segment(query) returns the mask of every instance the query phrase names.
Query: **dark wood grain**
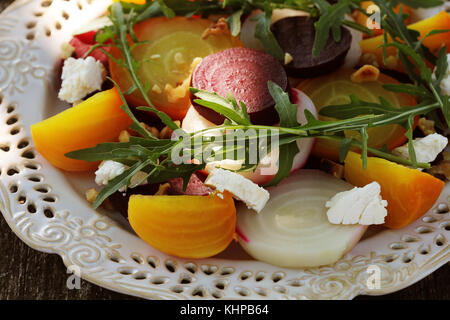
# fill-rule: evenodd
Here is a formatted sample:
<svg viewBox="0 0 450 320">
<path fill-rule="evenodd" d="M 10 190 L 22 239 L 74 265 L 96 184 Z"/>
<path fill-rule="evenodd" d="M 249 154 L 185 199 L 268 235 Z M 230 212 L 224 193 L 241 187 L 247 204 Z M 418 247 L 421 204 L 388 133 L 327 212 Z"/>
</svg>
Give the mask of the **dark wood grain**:
<svg viewBox="0 0 450 320">
<path fill-rule="evenodd" d="M 107 290 L 82 280 L 80 290 L 69 290 L 66 285 L 68 275 L 60 257 L 56 255 L 41 253 L 30 248 L 14 235 L 3 218 L 0 217 L 0 299 L 85 299 L 98 299 L 102 300 L 121 299 L 136 299 L 136 298 Z M 395 293 L 379 297 L 360 296 L 355 299 L 439 299 L 450 300 L 450 265 L 447 264 L 429 276 L 417 283 L 405 289 Z M 0 0 L 0 12 L 4 9 L 13 0 Z"/>
</svg>

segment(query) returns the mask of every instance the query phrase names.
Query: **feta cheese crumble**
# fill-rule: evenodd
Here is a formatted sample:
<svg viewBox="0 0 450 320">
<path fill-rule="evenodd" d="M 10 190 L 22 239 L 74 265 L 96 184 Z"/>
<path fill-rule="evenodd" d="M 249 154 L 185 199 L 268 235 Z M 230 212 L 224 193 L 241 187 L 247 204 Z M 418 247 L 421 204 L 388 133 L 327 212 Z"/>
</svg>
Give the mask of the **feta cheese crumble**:
<svg viewBox="0 0 450 320">
<path fill-rule="evenodd" d="M 435 133 L 427 136 L 423 138 L 417 138 L 413 140 L 413 145 L 415 150 L 417 162 L 428 163 L 434 161 L 439 154 L 444 150 L 448 143 L 448 139 L 440 134 Z M 396 155 L 404 158 L 409 159 L 408 143 L 392 150 L 392 153 Z"/>
<path fill-rule="evenodd" d="M 212 187 L 221 192 L 228 191 L 237 199 L 243 201 L 249 209 L 252 209 L 259 213 L 264 207 L 269 199 L 270 196 L 268 191 L 254 183 L 252 181 L 237 173 L 219 168 L 214 168 L 205 181 L 205 185 Z"/>
<path fill-rule="evenodd" d="M 58 96 L 62 100 L 72 103 L 78 102 L 87 95 L 97 90 L 100 90 L 103 82 L 106 76 L 106 71 L 102 63 L 89 56 L 85 59 L 68 58 L 64 62 L 62 73 L 62 84 Z"/>
<path fill-rule="evenodd" d="M 388 205 L 387 201 L 382 199 L 380 193 L 381 189 L 379 184 L 377 182 L 373 182 L 361 188 L 356 187 L 349 191 L 341 192 L 337 194 L 327 202 L 325 206 L 328 208 L 327 214 L 329 222 L 333 224 L 359 224 L 364 225 L 383 224 L 387 213 L 386 206 Z"/>
<path fill-rule="evenodd" d="M 107 185 L 109 181 L 113 179 L 121 174 L 126 170 L 126 166 L 121 163 L 114 161 L 110 160 L 106 160 L 101 162 L 98 168 L 99 169 L 95 171 L 96 178 L 95 176 L 95 182 L 99 185 Z"/>
<path fill-rule="evenodd" d="M 107 160 L 101 162 L 98 168 L 95 172 L 96 177 L 95 178 L 95 182 L 99 185 L 107 185 L 109 181 L 115 178 L 124 172 L 128 167 L 118 162 L 111 160 Z M 129 187 L 132 188 L 146 183 L 145 179 L 146 179 L 147 175 L 145 172 L 139 171 L 130 179 L 130 183 Z M 126 190 L 126 186 L 123 186 L 118 190 L 122 192 Z"/>
</svg>

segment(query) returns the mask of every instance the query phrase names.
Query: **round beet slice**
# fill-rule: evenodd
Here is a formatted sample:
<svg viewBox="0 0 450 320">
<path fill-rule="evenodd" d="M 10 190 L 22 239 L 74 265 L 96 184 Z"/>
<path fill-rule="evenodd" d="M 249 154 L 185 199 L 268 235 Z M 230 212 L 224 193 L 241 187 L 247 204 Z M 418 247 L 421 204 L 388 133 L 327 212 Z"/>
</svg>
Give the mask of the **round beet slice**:
<svg viewBox="0 0 450 320">
<path fill-rule="evenodd" d="M 263 52 L 248 48 L 232 48 L 205 57 L 197 66 L 193 72 L 192 81 L 192 87 L 199 89 L 214 92 L 226 98 L 229 93 L 233 94 L 238 102 L 243 101 L 253 124 L 265 124 L 269 125 L 278 122 L 278 115 L 274 107 L 274 102 L 268 90 L 267 82 L 270 80 L 276 83 L 286 92 L 288 88 L 288 81 L 286 73 L 282 65 L 274 58 L 268 54 Z M 213 123 L 220 124 L 226 119 L 223 116 L 208 108 L 198 105 L 194 103 L 194 106 L 201 115 Z"/>
<path fill-rule="evenodd" d="M 314 20 L 309 17 L 304 16 L 283 18 L 272 25 L 272 31 L 281 47 L 285 53 L 289 53 L 293 59 L 289 64 L 285 65 L 285 69 L 289 76 L 301 78 L 312 77 L 318 76 L 329 73 L 338 68 L 343 64 L 348 51 L 349 51 L 352 39 L 350 31 L 345 28 L 341 28 L 341 41 L 335 42 L 331 32 L 325 47 L 317 57 L 312 57 L 312 51 L 314 42 L 315 34 Z"/>
</svg>

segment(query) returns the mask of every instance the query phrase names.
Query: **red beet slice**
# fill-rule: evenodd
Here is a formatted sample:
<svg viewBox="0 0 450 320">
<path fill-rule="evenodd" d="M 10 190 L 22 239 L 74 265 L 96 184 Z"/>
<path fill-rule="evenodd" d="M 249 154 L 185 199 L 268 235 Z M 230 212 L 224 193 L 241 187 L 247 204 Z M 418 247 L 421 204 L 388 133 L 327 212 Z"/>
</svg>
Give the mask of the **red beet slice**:
<svg viewBox="0 0 450 320">
<path fill-rule="evenodd" d="M 85 43 L 78 38 L 79 37 L 75 37 L 68 43 L 75 48 L 75 54 L 76 58 L 81 58 L 83 57 L 85 53 L 89 51 L 93 45 L 94 44 L 89 44 Z M 88 55 L 99 61 L 106 67 L 108 66 L 108 59 L 107 55 L 100 50 L 100 48 L 96 49 L 91 53 Z M 103 47 L 104 50 L 109 51 L 111 47 Z"/>
<path fill-rule="evenodd" d="M 183 178 L 176 178 L 169 180 L 170 186 L 171 184 L 170 194 L 177 195 L 201 195 L 201 196 L 210 194 L 213 190 L 205 185 L 199 175 L 193 173 L 189 181 L 188 185 L 185 191 L 183 191 Z"/>
<path fill-rule="evenodd" d="M 341 41 L 335 42 L 331 32 L 325 47 L 321 52 L 319 56 L 314 58 L 312 55 L 315 33 L 314 20 L 309 17 L 302 16 L 298 17 L 290 17 L 279 20 L 272 27 L 272 31 L 284 52 L 289 53 L 294 60 L 284 67 L 289 76 L 301 78 L 318 76 L 329 73 L 338 68 L 343 64 L 348 51 L 349 51 L 352 39 L 350 31 L 341 27 Z"/>
<path fill-rule="evenodd" d="M 80 34 L 74 35 L 74 38 L 76 38 L 82 41 L 83 43 L 93 45 L 96 43 L 95 40 L 96 31 L 94 30 Z"/>
<path fill-rule="evenodd" d="M 278 122 L 278 115 L 274 107 L 274 102 L 268 90 L 267 83 L 270 80 L 276 83 L 286 92 L 288 88 L 288 79 L 283 67 L 277 60 L 268 54 L 263 52 L 248 48 L 231 48 L 206 57 L 198 64 L 193 73 L 192 80 L 192 86 L 195 88 L 213 92 L 225 97 L 231 92 L 238 102 L 244 102 L 252 122 L 256 124 L 265 124 L 269 125 Z M 204 117 L 214 123 L 221 124 L 225 119 L 223 116 L 206 107 L 200 106 L 194 103 L 196 110 Z"/>
</svg>

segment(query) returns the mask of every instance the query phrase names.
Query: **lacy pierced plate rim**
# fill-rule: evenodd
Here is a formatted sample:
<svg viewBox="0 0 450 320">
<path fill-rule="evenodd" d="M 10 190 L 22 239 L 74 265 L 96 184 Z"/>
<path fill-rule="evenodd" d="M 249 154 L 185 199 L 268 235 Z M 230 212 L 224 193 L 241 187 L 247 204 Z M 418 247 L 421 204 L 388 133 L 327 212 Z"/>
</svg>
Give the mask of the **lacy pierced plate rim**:
<svg viewBox="0 0 450 320">
<path fill-rule="evenodd" d="M 29 126 L 60 109 L 55 90 L 61 43 L 66 42 L 75 28 L 105 11 L 109 1 L 97 0 L 18 0 L 1 13 L 0 32 L 0 184 L 0 208 L 9 226 L 20 239 L 36 250 L 60 255 L 65 265 L 75 271 L 80 270 L 83 279 L 111 290 L 145 298 L 162 299 L 350 299 L 360 294 L 378 295 L 390 293 L 406 287 L 423 278 L 450 260 L 449 240 L 450 220 L 449 214 L 450 184 L 447 185 L 436 205 L 430 212 L 410 226 L 399 231 L 387 230 L 371 234 L 348 254 L 332 266 L 296 270 L 280 268 L 240 256 L 237 260 L 222 256 L 200 260 L 179 259 L 159 252 L 144 243 L 114 217 L 92 210 L 82 194 L 86 183 L 80 175 L 65 175 L 52 167 L 35 151 L 30 137 Z M 382 276 L 380 289 L 368 289 L 366 283 L 368 277 L 367 268 L 370 264 L 378 266 Z"/>
</svg>

